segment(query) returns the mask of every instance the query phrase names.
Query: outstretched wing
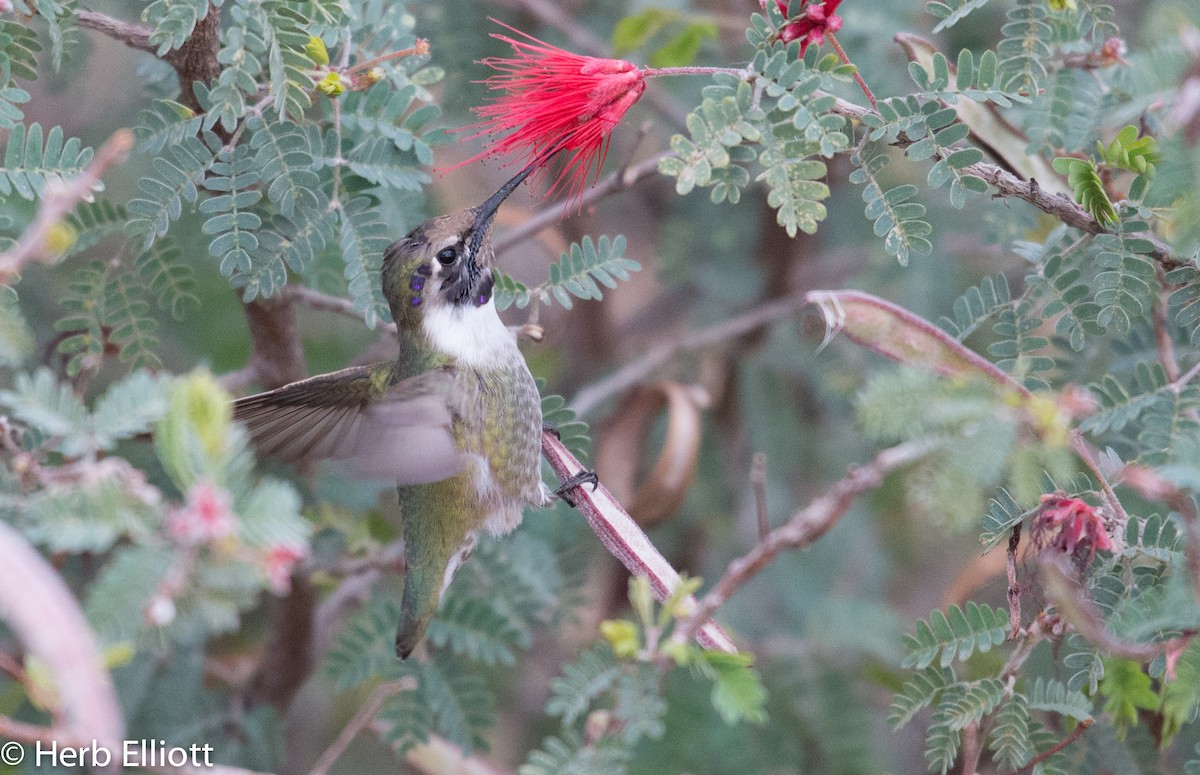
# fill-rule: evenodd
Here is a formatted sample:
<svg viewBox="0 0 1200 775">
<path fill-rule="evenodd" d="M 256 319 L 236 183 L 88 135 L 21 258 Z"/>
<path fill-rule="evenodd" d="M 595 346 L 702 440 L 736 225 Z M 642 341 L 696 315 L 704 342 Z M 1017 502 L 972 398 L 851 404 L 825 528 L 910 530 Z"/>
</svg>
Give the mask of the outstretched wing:
<svg viewBox="0 0 1200 775">
<path fill-rule="evenodd" d="M 277 389 L 236 400 L 233 417 L 245 424 L 258 454 L 290 462 L 325 459 L 343 460 L 348 471 L 359 478 L 395 480 L 400 486 L 436 481 L 455 475 L 464 465 L 453 440 L 452 425 L 453 376 L 449 369 L 437 369 L 393 383 L 385 365 L 370 367 L 355 367 L 306 379 Z"/>
</svg>

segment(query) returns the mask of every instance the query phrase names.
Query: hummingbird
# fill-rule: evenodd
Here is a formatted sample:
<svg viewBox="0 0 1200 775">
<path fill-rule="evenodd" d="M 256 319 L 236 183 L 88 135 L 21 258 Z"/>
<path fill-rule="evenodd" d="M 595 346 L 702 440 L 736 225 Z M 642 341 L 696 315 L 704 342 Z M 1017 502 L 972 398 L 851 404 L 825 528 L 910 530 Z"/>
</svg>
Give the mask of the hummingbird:
<svg viewBox="0 0 1200 775">
<path fill-rule="evenodd" d="M 405 547 L 405 583 L 395 644 L 397 656 L 406 659 L 421 640 L 456 569 L 467 558 L 481 527 L 495 537 L 508 533 L 520 523 L 525 505 L 548 508 L 558 496 L 570 503 L 569 490 L 596 477 L 589 471 L 550 491 L 540 476 L 541 403 L 537 387 L 513 336 L 498 316 L 493 297 L 491 226 L 498 207 L 537 165 L 531 163 L 479 206 L 428 219 L 385 250 L 381 271 L 382 289 L 396 324 L 399 349 L 396 359 L 320 375 L 235 401 L 234 418 L 244 423 L 258 453 L 289 462 L 329 458 L 345 461 L 355 476 L 396 481 Z"/>
</svg>

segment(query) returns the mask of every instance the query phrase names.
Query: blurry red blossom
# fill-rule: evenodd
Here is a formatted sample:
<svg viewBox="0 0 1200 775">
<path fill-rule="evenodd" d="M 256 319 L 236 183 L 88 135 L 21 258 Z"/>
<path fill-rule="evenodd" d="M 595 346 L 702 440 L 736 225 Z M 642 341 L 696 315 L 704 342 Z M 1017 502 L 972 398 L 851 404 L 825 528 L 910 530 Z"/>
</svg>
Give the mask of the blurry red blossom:
<svg viewBox="0 0 1200 775">
<path fill-rule="evenodd" d="M 779 39 L 785 43 L 800 39 L 800 51 L 802 55 L 810 43 L 823 44 L 826 33 L 836 32 L 842 28 L 842 18 L 834 13 L 842 0 L 824 0 L 824 2 L 812 2 L 805 0 L 801 7 L 802 16 L 787 22 L 779 34 Z M 788 14 L 788 0 L 774 0 L 780 12 L 786 18 Z M 760 0 L 761 5 L 765 10 L 767 0 Z"/>
<path fill-rule="evenodd" d="M 185 506 L 173 512 L 168 519 L 167 526 L 170 535 L 181 542 L 191 544 L 216 543 L 235 534 L 237 529 L 237 518 L 231 508 L 229 492 L 208 481 L 199 481 L 189 489 Z"/>
<path fill-rule="evenodd" d="M 277 595 L 284 595 L 290 591 L 291 575 L 297 564 L 306 556 L 307 552 L 304 547 L 298 546 L 279 544 L 268 549 L 264 561 L 264 569 L 268 584 L 273 593 Z"/>
<path fill-rule="evenodd" d="M 1069 498 L 1057 493 L 1041 495 L 1041 504 L 1032 524 L 1032 533 L 1040 545 L 1080 557 L 1085 556 L 1089 559 L 1098 550 L 1112 550 L 1113 545 L 1102 520 L 1094 507 L 1078 498 Z"/>
<path fill-rule="evenodd" d="M 520 38 L 497 34 L 491 36 L 512 46 L 514 56 L 485 58 L 482 63 L 498 72 L 484 81 L 490 90 L 503 93 L 492 102 L 473 110 L 483 121 L 466 128 L 476 132 L 465 139 L 475 139 L 491 133 L 510 132 L 481 153 L 452 167 L 467 165 L 490 156 L 504 156 L 524 165 L 534 162 L 546 163 L 557 150 L 569 152 L 548 193 L 565 186 L 573 198 L 580 196 L 589 174 L 595 179 L 606 157 L 610 134 L 645 90 L 644 73 L 628 61 L 583 56 L 566 51 L 502 24 Z M 540 170 L 534 175 L 540 177 L 545 174 Z"/>
</svg>

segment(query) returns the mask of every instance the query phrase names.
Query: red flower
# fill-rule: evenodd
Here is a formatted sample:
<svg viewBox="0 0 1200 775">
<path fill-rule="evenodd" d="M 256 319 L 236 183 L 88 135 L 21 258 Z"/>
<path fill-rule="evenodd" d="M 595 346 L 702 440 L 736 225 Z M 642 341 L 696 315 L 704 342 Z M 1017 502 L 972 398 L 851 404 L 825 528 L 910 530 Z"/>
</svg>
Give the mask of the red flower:
<svg viewBox="0 0 1200 775">
<path fill-rule="evenodd" d="M 779 32 L 779 39 L 786 43 L 800 39 L 800 51 L 802 55 L 810 43 L 823 44 L 826 31 L 832 33 L 841 29 L 842 19 L 834 13 L 842 0 L 824 0 L 824 2 L 810 2 L 806 0 L 801 7 L 803 17 L 788 22 Z M 776 0 L 776 4 L 781 14 L 786 18 L 788 13 L 788 0 Z M 760 0 L 762 7 L 766 9 L 766 0 Z"/>
<path fill-rule="evenodd" d="M 234 535 L 237 530 L 237 518 L 231 508 L 229 492 L 208 481 L 199 481 L 188 490 L 186 505 L 169 516 L 167 526 L 171 536 L 187 544 L 215 543 Z"/>
<path fill-rule="evenodd" d="M 550 155 L 562 149 L 570 153 L 548 192 L 567 186 L 573 198 L 580 195 L 589 173 L 595 179 L 605 159 L 612 130 L 645 90 L 644 74 L 631 62 L 577 55 L 558 48 L 502 24 L 522 39 L 496 34 L 491 36 L 512 46 L 515 55 L 510 58 L 492 57 L 481 61 L 499 73 L 486 79 L 487 88 L 504 92 L 496 101 L 473 110 L 484 121 L 467 128 L 477 130 L 468 140 L 495 132 L 511 132 L 488 149 L 452 168 L 469 164 L 489 156 L 509 156 L 523 164 L 548 161 Z"/>
<path fill-rule="evenodd" d="M 1068 498 L 1058 494 L 1043 494 L 1041 498 L 1041 506 L 1031 526 L 1035 536 L 1042 536 L 1039 540 L 1044 546 L 1055 548 L 1067 554 L 1075 554 L 1081 547 L 1088 552 L 1088 559 L 1097 550 L 1112 550 L 1113 544 L 1099 515 L 1093 507 L 1080 499 Z"/>
<path fill-rule="evenodd" d="M 297 564 L 307 555 L 306 547 L 281 544 L 270 547 L 267 551 L 263 563 L 263 567 L 270 589 L 274 594 L 282 596 L 290 591 L 292 573 Z"/>
</svg>

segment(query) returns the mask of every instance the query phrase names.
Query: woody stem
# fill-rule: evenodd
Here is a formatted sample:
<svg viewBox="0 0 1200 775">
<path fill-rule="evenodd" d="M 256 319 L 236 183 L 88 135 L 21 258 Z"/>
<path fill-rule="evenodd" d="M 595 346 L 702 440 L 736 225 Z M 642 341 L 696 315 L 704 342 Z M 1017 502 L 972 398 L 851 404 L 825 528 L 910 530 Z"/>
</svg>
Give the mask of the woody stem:
<svg viewBox="0 0 1200 775">
<path fill-rule="evenodd" d="M 682 67 L 646 68 L 641 70 L 642 75 L 647 78 L 653 77 L 687 75 L 709 75 L 723 73 L 743 78 L 749 74 L 747 69 L 743 68 L 696 66 L 686 66 Z"/>
</svg>

